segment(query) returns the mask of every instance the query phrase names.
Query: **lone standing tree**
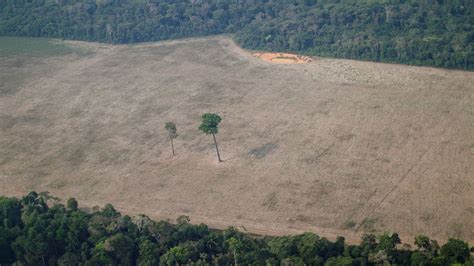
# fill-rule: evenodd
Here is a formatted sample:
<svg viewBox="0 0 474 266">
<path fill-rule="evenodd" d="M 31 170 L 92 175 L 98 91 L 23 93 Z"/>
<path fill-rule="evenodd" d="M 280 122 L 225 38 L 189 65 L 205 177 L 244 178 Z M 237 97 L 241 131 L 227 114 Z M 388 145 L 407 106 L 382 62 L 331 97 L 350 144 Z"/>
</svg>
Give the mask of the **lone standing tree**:
<svg viewBox="0 0 474 266">
<path fill-rule="evenodd" d="M 175 156 L 174 145 L 174 139 L 178 137 L 176 125 L 172 122 L 168 122 L 165 124 L 165 128 L 168 132 L 169 137 L 171 142 L 172 152 L 173 156 Z"/>
<path fill-rule="evenodd" d="M 200 126 L 199 125 L 199 130 L 200 130 L 207 135 L 212 134 L 219 162 L 222 162 L 219 151 L 218 146 L 215 135 L 216 134 L 218 133 L 218 126 L 221 121 L 221 117 L 219 115 L 212 113 L 206 113 L 202 115 L 202 122 Z"/>
</svg>

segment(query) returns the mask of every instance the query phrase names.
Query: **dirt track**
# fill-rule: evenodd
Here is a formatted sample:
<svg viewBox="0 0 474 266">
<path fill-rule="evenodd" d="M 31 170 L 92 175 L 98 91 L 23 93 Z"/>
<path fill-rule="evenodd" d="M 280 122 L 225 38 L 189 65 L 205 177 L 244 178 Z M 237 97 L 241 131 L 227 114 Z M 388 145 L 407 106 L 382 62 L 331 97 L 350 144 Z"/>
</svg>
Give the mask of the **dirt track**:
<svg viewBox="0 0 474 266">
<path fill-rule="evenodd" d="M 144 213 L 157 218 L 174 218 L 184 213 L 196 222 L 205 222 L 217 227 L 236 226 L 241 230 L 269 234 L 284 234 L 311 230 L 331 238 L 340 233 L 355 242 L 363 232 L 398 231 L 408 243 L 415 234 L 424 233 L 442 241 L 453 235 L 474 242 L 474 73 L 343 60 L 317 59 L 307 64 L 283 65 L 266 62 L 241 49 L 225 36 L 129 46 L 113 46 L 73 43 L 94 48 L 95 54 L 86 56 L 70 55 L 45 59 L 11 58 L 0 62 L 2 90 L 0 96 L 0 195 L 21 195 L 31 190 L 48 191 L 63 198 L 73 196 L 88 206 L 112 203 L 126 213 Z M 211 138 L 198 132 L 199 118 L 203 112 L 218 112 L 223 118 L 218 139 L 224 162 L 217 164 Z M 170 119 L 176 122 L 180 136 L 176 141 L 177 156 L 173 159 L 163 124 Z"/>
</svg>

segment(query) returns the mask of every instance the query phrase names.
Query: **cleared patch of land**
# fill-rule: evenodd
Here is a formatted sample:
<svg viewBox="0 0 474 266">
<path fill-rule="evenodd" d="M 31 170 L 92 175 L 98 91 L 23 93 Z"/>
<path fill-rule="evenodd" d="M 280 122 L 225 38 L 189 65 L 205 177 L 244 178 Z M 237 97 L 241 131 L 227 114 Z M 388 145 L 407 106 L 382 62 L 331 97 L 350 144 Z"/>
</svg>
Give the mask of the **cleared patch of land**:
<svg viewBox="0 0 474 266">
<path fill-rule="evenodd" d="M 258 52 L 253 54 L 254 56 L 262 59 L 269 62 L 283 64 L 302 64 L 311 62 L 312 60 L 310 57 L 299 55 L 288 53 L 278 53 L 262 52 Z"/>
<path fill-rule="evenodd" d="M 0 193 L 4 195 L 21 195 L 31 190 L 48 191 L 64 199 L 71 196 L 90 206 L 111 203 L 126 213 L 144 213 L 156 218 L 173 218 L 185 214 L 196 222 L 205 222 L 215 227 L 235 226 L 242 230 L 267 234 L 282 234 L 311 231 L 330 237 L 341 234 L 355 241 L 363 232 L 398 231 L 406 242 L 411 242 L 413 235 L 423 233 L 443 241 L 452 236 L 474 241 L 474 73 L 345 60 L 317 59 L 305 64 L 276 64 L 262 60 L 239 48 L 227 37 L 215 37 L 138 45 L 114 46 L 68 42 L 73 46 L 94 52 L 61 54 L 56 56 L 4 55 L 0 62 Z M 218 138 L 224 163 L 217 163 L 211 137 L 201 134 L 197 129 L 203 112 L 218 112 L 223 118 Z M 171 120 L 177 124 L 179 137 L 175 141 L 177 156 L 173 158 L 164 123 Z"/>
</svg>

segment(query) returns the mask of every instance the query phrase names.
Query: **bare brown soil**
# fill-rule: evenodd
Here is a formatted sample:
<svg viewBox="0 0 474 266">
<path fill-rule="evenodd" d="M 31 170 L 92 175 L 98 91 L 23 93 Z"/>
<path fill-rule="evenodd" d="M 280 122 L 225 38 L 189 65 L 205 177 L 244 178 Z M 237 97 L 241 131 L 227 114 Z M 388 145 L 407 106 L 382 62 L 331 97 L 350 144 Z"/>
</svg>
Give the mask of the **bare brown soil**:
<svg viewBox="0 0 474 266">
<path fill-rule="evenodd" d="M 258 52 L 253 54 L 254 56 L 262 59 L 266 61 L 274 63 L 287 64 L 304 64 L 313 61 L 310 57 L 303 56 L 289 53 L 280 53 L 262 52 Z"/>
<path fill-rule="evenodd" d="M 365 232 L 396 231 L 409 243 L 414 235 L 424 233 L 442 241 L 452 236 L 474 241 L 474 73 L 468 72 L 332 59 L 320 59 L 304 64 L 275 64 L 262 60 L 239 48 L 227 37 L 208 38 L 124 46 L 114 46 L 72 43 L 77 46 L 85 45 L 96 52 L 92 55 L 71 55 L 40 59 L 11 58 L 0 61 L 0 194 L 20 196 L 31 190 L 46 191 L 63 198 L 74 197 L 87 206 L 112 203 L 121 211 L 132 214 L 144 213 L 155 218 L 173 218 L 186 214 L 195 222 L 204 222 L 216 227 L 235 226 L 244 231 L 274 235 L 311 231 L 331 238 L 343 234 L 353 243 Z M 197 129 L 203 112 L 218 112 L 223 118 L 218 138 L 224 163 L 217 163 L 211 137 L 201 134 Z M 173 157 L 164 124 L 169 119 L 177 124 L 179 136 L 176 142 L 177 156 Z"/>
</svg>

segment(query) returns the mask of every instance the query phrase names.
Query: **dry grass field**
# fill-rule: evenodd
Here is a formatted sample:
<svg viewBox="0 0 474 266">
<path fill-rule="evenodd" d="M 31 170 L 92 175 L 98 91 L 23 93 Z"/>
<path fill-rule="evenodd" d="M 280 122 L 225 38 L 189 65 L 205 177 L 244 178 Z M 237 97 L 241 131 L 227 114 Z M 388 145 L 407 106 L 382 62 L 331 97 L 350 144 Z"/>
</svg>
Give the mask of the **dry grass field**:
<svg viewBox="0 0 474 266">
<path fill-rule="evenodd" d="M 319 58 L 305 64 L 276 64 L 262 60 L 239 48 L 226 36 L 123 46 L 67 42 L 69 46 L 90 51 L 82 54 L 73 52 L 54 56 L 7 55 L 0 58 L 0 194 L 21 196 L 31 190 L 47 191 L 62 198 L 75 197 L 85 206 L 103 205 L 110 202 L 122 212 L 131 214 L 144 213 L 155 218 L 173 218 L 186 214 L 195 222 L 203 222 L 218 228 L 234 226 L 243 231 L 274 235 L 312 231 L 331 238 L 342 234 L 351 242 L 357 241 L 364 232 L 398 231 L 404 241 L 411 243 L 414 235 L 423 233 L 442 241 L 452 236 L 474 242 L 474 73 L 397 65 Z M 218 137 L 223 163 L 218 163 L 210 136 L 204 135 L 197 130 L 203 112 L 217 112 L 223 119 Z M 175 141 L 177 155 L 173 158 L 164 125 L 169 120 L 176 122 L 179 136 Z"/>
</svg>

